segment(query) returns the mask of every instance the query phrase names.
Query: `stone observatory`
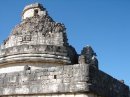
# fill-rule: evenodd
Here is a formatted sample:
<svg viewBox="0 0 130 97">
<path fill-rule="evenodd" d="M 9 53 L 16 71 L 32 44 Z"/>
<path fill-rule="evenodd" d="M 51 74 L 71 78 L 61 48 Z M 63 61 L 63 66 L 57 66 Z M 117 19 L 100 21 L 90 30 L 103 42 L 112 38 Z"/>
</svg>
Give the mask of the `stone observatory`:
<svg viewBox="0 0 130 97">
<path fill-rule="evenodd" d="M 96 58 L 96 54 L 92 48 L 92 47 L 88 45 L 81 50 L 81 54 L 77 54 L 75 48 L 69 44 L 66 33 L 66 29 L 64 24 L 55 22 L 49 15 L 46 9 L 41 5 L 43 4 L 35 3 L 26 6 L 23 10 L 22 15 L 22 19 L 20 24 L 16 25 L 7 39 L 1 44 L 0 49 L 0 97 L 129 97 L 129 87 L 121 81 L 116 79 L 100 70 L 99 71 L 98 64 L 98 59 Z"/>
</svg>

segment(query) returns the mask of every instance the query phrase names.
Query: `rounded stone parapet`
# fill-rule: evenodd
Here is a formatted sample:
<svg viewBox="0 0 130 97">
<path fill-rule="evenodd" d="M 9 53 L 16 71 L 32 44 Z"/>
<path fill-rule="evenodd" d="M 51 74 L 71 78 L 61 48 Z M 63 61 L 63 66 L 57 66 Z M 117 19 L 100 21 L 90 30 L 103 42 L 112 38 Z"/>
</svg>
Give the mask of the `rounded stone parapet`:
<svg viewBox="0 0 130 97">
<path fill-rule="evenodd" d="M 0 66 L 5 66 L 9 64 L 24 63 L 28 62 L 32 62 L 43 63 L 44 66 L 44 63 L 53 64 L 60 64 L 64 65 L 66 64 L 70 64 L 71 62 L 70 58 L 67 53 L 67 48 L 65 47 L 56 46 L 46 45 L 22 45 L 20 46 L 12 47 L 4 49 L 3 48 L 0 52 Z"/>
<path fill-rule="evenodd" d="M 42 53 L 46 54 L 47 54 L 47 53 L 56 55 L 67 56 L 67 47 L 62 46 L 48 45 L 31 45 L 23 44 L 25 45 L 15 46 L 3 49 L 0 50 L 0 58 L 2 58 L 4 56 L 16 55 L 21 54 L 30 54 L 28 53 L 32 54 L 35 53 L 40 54 L 44 54 Z"/>
<path fill-rule="evenodd" d="M 60 56 L 58 56 L 50 54 L 22 54 L 20 55 L 15 55 L 9 56 L 2 58 L 0 58 L 0 66 L 4 65 L 5 66 L 8 64 L 10 64 L 11 67 L 11 64 L 20 63 L 32 62 L 43 63 L 44 66 L 44 63 L 53 64 L 59 64 L 63 65 L 66 64 L 70 64 L 71 63 L 68 57 Z"/>
</svg>

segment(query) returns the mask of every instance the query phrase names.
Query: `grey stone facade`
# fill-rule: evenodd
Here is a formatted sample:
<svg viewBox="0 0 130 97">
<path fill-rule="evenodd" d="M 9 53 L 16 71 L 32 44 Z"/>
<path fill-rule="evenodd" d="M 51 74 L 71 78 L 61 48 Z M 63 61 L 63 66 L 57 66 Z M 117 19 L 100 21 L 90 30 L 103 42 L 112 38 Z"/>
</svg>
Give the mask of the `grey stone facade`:
<svg viewBox="0 0 130 97">
<path fill-rule="evenodd" d="M 60 23 L 56 23 L 48 14 L 45 8 L 41 4 L 35 3 L 37 4 L 32 4 L 25 7 L 23 13 L 22 22 L 16 26 L 13 30 L 11 34 L 3 43 L 0 47 L 0 71 L 5 70 L 9 68 L 15 68 L 20 67 L 19 71 L 14 70 L 13 72 L 1 73 L 0 76 L 0 97 L 6 96 L 11 97 L 20 97 L 18 96 L 25 97 L 129 97 L 129 87 L 120 81 L 101 71 L 98 67 L 98 61 L 96 57 L 96 54 L 93 49 L 89 46 L 84 47 L 80 54 L 78 55 L 73 47 L 68 43 L 66 33 L 65 26 Z M 43 96 L 37 96 L 41 94 Z"/>
<path fill-rule="evenodd" d="M 122 83 L 114 78 L 113 78 L 107 74 L 99 70 L 88 64 L 75 64 L 73 65 L 67 65 L 61 66 L 49 67 L 43 68 L 39 70 L 22 72 L 16 72 L 8 74 L 1 74 L 0 77 L 1 78 L 0 81 L 0 95 L 6 95 L 25 94 L 40 94 L 59 93 L 74 93 L 87 92 L 91 92 L 101 96 L 102 97 L 128 97 L 128 92 L 129 94 L 128 87 L 126 86 Z"/>
</svg>

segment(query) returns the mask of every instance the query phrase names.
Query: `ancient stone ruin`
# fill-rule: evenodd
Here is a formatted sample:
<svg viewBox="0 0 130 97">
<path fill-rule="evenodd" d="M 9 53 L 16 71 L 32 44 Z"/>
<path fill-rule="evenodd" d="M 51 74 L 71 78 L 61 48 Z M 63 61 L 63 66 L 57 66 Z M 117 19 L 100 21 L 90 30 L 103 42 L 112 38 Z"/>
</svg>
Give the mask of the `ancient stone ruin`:
<svg viewBox="0 0 130 97">
<path fill-rule="evenodd" d="M 76 50 L 69 44 L 67 40 L 66 29 L 64 24 L 55 22 L 48 14 L 45 8 L 39 3 L 35 3 L 25 7 L 22 14 L 22 19 L 21 23 L 16 26 L 15 27 L 9 37 L 1 44 L 0 49 L 0 97 L 6 97 L 4 96 L 11 97 L 129 97 L 129 88 L 122 82 L 116 79 L 105 73 L 98 68 L 98 60 L 94 51 L 91 46 L 84 47 L 80 54 L 77 54 Z"/>
</svg>

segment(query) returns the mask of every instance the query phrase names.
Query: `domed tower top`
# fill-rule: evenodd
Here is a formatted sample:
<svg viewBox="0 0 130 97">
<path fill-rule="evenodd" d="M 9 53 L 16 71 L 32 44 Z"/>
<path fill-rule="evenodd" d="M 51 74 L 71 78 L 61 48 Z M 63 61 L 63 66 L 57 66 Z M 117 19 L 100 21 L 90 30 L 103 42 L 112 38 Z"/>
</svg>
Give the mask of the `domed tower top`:
<svg viewBox="0 0 130 97">
<path fill-rule="evenodd" d="M 22 15 L 22 20 L 24 20 L 24 19 L 32 17 L 37 15 L 41 16 L 42 15 L 46 15 L 47 13 L 47 12 L 44 7 L 40 4 L 39 3 L 35 3 L 33 4 L 27 5 L 24 9 Z"/>
<path fill-rule="evenodd" d="M 21 66 L 19 70 L 21 69 L 24 67 L 22 66 L 28 65 L 34 67 L 42 68 L 44 66 L 49 66 L 75 64 L 77 63 L 77 54 L 75 50 L 72 46 L 69 45 L 66 33 L 66 29 L 64 25 L 65 24 L 55 22 L 49 15 L 46 10 L 41 4 L 37 3 L 33 4 L 32 4 L 25 7 L 22 14 L 22 19 L 21 23 L 15 26 L 10 35 L 3 43 L 0 47 L 0 70 L 2 71 L 1 67 L 2 68 L 8 68 L 13 67 L 12 68 Z M 17 70 L 19 69 L 14 68 L 16 69 L 11 69 L 13 70 Z M 4 69 L 3 69 L 4 71 L 6 70 Z"/>
</svg>

